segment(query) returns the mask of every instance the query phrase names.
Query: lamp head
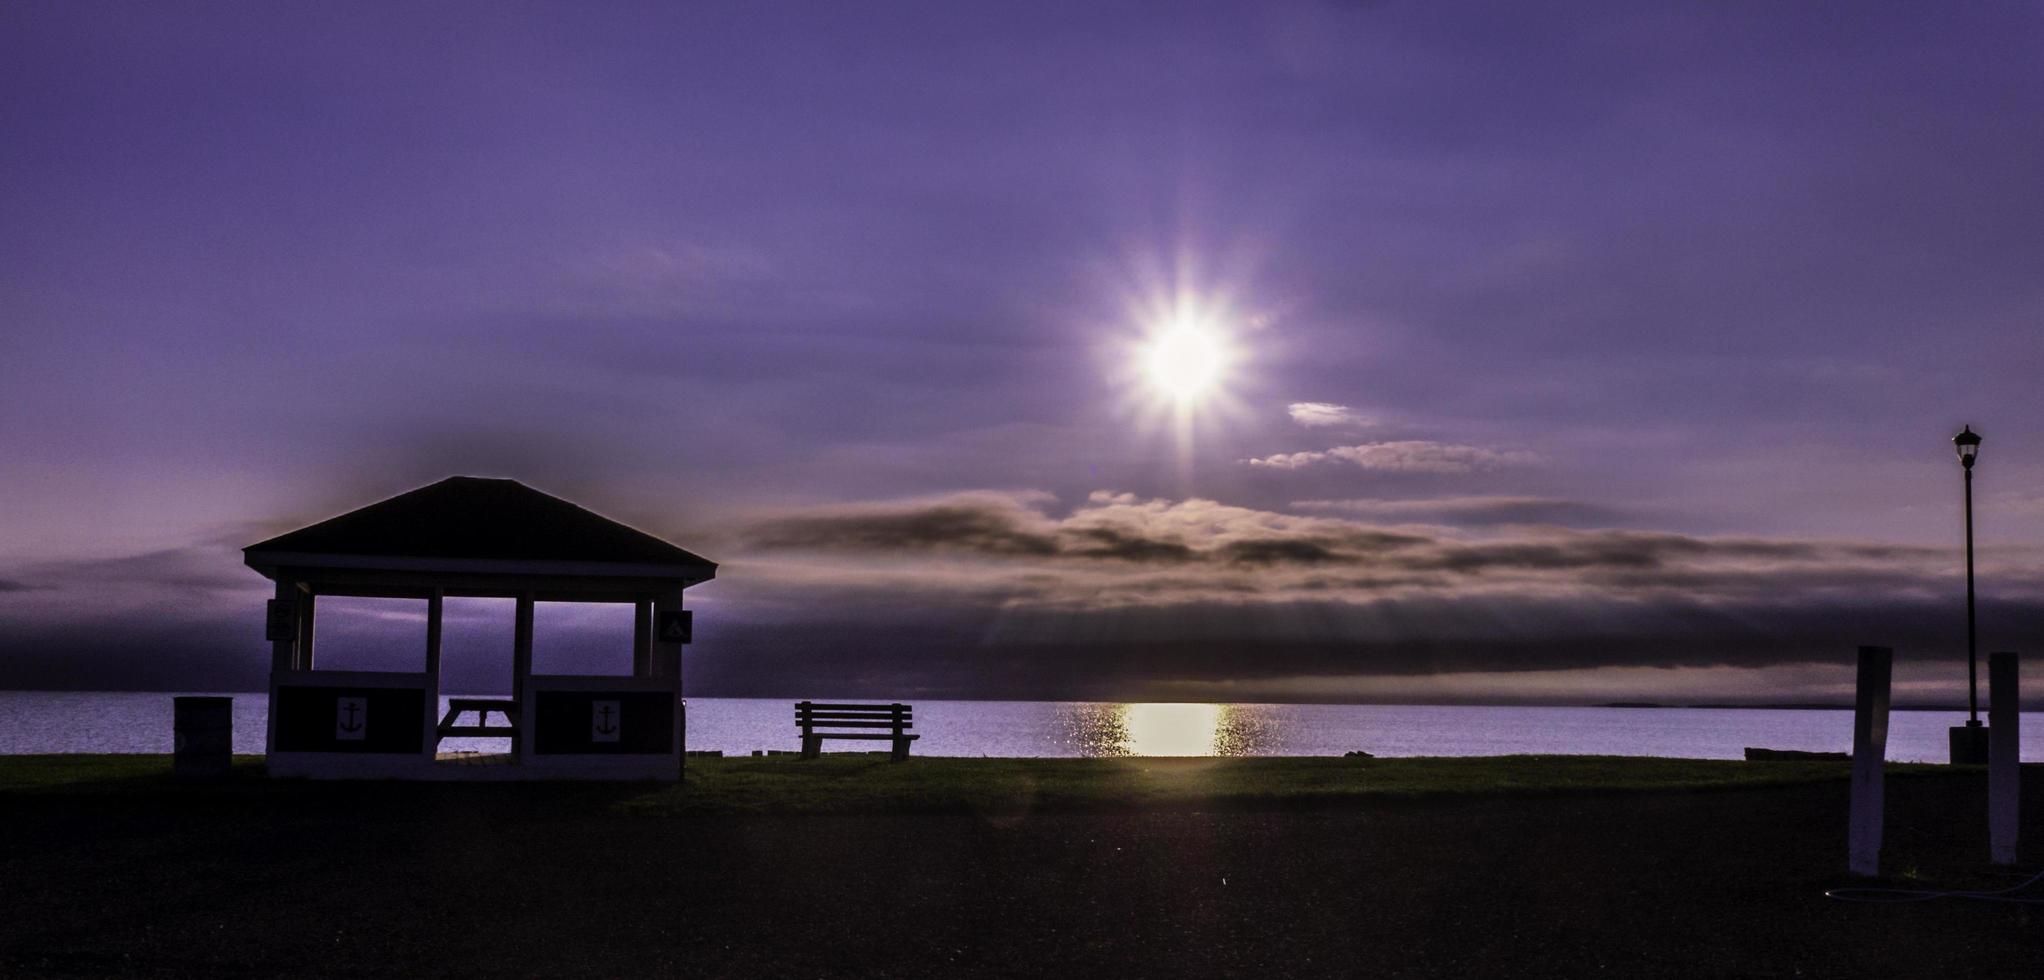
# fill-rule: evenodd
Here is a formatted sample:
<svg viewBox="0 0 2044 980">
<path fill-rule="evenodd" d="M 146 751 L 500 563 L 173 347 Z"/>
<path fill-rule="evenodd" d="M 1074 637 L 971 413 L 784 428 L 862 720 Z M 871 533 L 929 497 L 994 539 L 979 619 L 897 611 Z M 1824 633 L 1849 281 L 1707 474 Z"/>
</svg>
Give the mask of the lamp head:
<svg viewBox="0 0 2044 980">
<path fill-rule="evenodd" d="M 1973 466 L 1982 440 L 1980 435 L 1971 431 L 1970 426 L 1966 426 L 1952 440 L 1963 467 L 1969 469 Z"/>
</svg>

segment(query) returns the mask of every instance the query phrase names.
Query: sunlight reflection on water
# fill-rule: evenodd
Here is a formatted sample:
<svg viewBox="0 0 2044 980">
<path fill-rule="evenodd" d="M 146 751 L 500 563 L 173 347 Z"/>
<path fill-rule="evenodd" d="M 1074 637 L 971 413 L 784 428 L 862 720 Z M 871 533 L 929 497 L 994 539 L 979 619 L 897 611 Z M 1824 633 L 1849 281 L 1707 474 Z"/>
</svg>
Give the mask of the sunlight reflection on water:
<svg viewBox="0 0 2044 980">
<path fill-rule="evenodd" d="M 1358 749 L 1384 757 L 1561 753 L 1739 759 L 1745 746 L 1841 752 L 1851 748 L 1853 713 L 1848 709 L 1660 709 L 1390 705 L 1226 704 L 943 701 L 918 701 L 916 756 L 1123 757 L 1148 754 L 1337 756 Z M 0 753 L 169 752 L 172 739 L 172 694 L 145 692 L 0 692 Z M 761 750 L 793 751 L 800 746 L 788 699 L 691 699 L 686 722 L 689 748 L 742 755 Z M 1900 711 L 1891 718 L 1889 756 L 1893 761 L 1938 762 L 1947 758 L 1947 727 L 1964 722 L 1964 712 Z M 260 754 L 266 728 L 266 700 L 261 693 L 234 693 L 234 750 Z M 2021 732 L 2025 759 L 2044 759 L 2044 712 L 2025 712 Z M 450 739 L 442 748 L 498 750 L 501 742 Z"/>
<path fill-rule="evenodd" d="M 1191 703 L 1084 703 L 1067 705 L 1062 726 L 1067 747 L 1076 754 L 1086 756 L 1229 756 L 1271 754 L 1277 749 L 1277 727 L 1262 706 Z"/>
</svg>

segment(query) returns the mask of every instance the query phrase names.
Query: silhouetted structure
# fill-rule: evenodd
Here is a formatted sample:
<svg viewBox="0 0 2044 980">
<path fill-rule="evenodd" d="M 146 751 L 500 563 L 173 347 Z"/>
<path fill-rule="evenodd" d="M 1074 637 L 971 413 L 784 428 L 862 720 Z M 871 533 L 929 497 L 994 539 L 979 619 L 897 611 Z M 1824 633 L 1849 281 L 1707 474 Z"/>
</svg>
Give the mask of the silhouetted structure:
<svg viewBox="0 0 2044 980">
<path fill-rule="evenodd" d="M 232 770 L 232 698 L 213 696 L 180 696 L 173 699 L 174 725 L 173 774 L 185 778 L 225 776 Z"/>
<path fill-rule="evenodd" d="M 1854 874 L 1877 876 L 1885 826 L 1885 757 L 1891 701 L 1893 650 L 1887 647 L 1861 646 L 1858 652 L 1848 834 L 1849 868 Z"/>
<path fill-rule="evenodd" d="M 454 477 L 247 547 L 244 561 L 277 584 L 267 621 L 273 653 L 267 750 L 272 775 L 426 778 L 677 778 L 683 749 L 681 654 L 691 630 L 682 590 L 713 578 L 716 565 L 677 546 L 511 480 Z M 322 595 L 424 599 L 428 608 L 423 671 L 319 671 L 314 660 L 316 601 Z M 438 718 L 443 599 L 452 596 L 516 599 L 511 698 L 458 701 L 444 720 Z M 633 672 L 628 676 L 536 675 L 532 672 L 533 609 L 538 602 L 630 602 L 635 608 Z M 511 739 L 505 766 L 457 766 L 437 757 L 441 737 L 481 735 Z M 462 710 L 503 714 L 501 727 L 456 724 Z"/>
<path fill-rule="evenodd" d="M 1955 764 L 1983 764 L 1988 761 L 1989 737 L 1978 718 L 1976 621 L 1974 567 L 1974 536 L 1972 494 L 1973 473 L 1982 438 L 1967 425 L 1952 440 L 1963 470 L 1966 561 L 1966 592 L 1969 718 L 1965 725 L 1949 729 L 1951 762 Z"/>
</svg>

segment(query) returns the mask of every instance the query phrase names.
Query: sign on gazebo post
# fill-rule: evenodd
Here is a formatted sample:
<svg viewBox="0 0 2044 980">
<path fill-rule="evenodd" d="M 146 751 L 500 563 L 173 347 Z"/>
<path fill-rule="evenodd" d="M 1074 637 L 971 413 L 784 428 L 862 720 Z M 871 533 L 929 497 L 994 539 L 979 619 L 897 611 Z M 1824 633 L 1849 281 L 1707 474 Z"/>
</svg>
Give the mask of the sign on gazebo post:
<svg viewBox="0 0 2044 980">
<path fill-rule="evenodd" d="M 1877 875 L 1884 824 L 1884 769 L 1892 671 L 1893 650 L 1885 647 L 1861 646 L 1858 652 L 1849 827 L 1849 868 L 1853 873 L 1869 876 Z"/>
<path fill-rule="evenodd" d="M 686 723 L 683 678 L 683 648 L 692 638 L 692 612 L 683 609 L 683 589 L 670 589 L 656 595 L 653 606 L 652 648 L 649 667 L 650 675 L 670 678 L 673 684 L 672 737 L 677 747 L 676 779 L 686 764 Z"/>
</svg>

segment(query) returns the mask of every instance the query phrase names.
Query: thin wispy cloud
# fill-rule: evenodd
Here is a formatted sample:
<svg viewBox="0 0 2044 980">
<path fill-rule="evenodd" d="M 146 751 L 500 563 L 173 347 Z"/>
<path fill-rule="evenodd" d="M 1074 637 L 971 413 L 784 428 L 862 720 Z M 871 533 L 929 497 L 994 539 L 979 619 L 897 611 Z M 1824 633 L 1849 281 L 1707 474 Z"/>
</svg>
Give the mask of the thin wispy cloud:
<svg viewBox="0 0 2044 980">
<path fill-rule="evenodd" d="M 565 256 L 551 261 L 544 269 L 523 270 L 503 286 L 506 300 L 516 309 L 541 310 L 567 316 L 658 316 L 711 313 L 735 314 L 785 300 L 784 294 L 799 292 L 797 283 L 777 278 L 775 263 L 760 249 L 739 245 L 717 245 L 680 241 Z"/>
<path fill-rule="evenodd" d="M 1391 499 L 1365 498 L 1301 500 L 1290 503 L 1293 510 L 1349 516 L 1361 519 L 1394 522 L 1440 523 L 1454 525 L 1539 524 L 1611 524 L 1623 516 L 1615 509 L 1578 501 L 1535 496 L 1481 495 L 1417 499 Z"/>
<path fill-rule="evenodd" d="M 1246 460 L 1250 466 L 1287 470 L 1332 463 L 1346 463 L 1363 469 L 1384 472 L 1453 474 L 1536 464 L 1540 458 L 1531 452 L 1418 440 L 1402 440 L 1335 447 L 1325 450 L 1275 454 Z"/>
<path fill-rule="evenodd" d="M 2006 514 L 2022 517 L 2044 517 L 2044 494 L 2032 491 L 2006 491 L 1986 496 L 1985 504 Z"/>
<path fill-rule="evenodd" d="M 1324 402 L 1297 402 L 1288 405 L 1288 414 L 1295 423 L 1308 427 L 1362 426 L 1372 424 L 1373 420 L 1344 405 Z"/>
</svg>

